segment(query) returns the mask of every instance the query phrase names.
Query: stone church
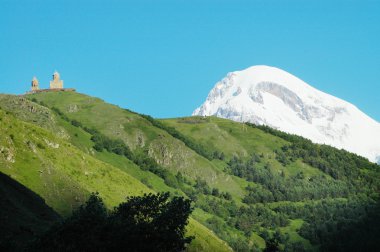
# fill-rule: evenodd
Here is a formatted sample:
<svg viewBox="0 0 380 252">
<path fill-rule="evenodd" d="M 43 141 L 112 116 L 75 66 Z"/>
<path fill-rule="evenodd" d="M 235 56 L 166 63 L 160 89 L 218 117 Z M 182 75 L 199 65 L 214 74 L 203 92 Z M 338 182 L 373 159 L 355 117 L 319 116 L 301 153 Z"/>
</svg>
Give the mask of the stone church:
<svg viewBox="0 0 380 252">
<path fill-rule="evenodd" d="M 75 89 L 71 88 L 64 88 L 63 84 L 63 80 L 60 79 L 60 75 L 56 70 L 53 74 L 53 78 L 50 82 L 50 88 L 48 89 L 40 89 L 39 82 L 37 78 L 35 77 L 33 77 L 31 84 L 31 91 L 27 92 L 27 94 L 34 93 L 44 92 L 55 91 L 75 91 Z"/>
<path fill-rule="evenodd" d="M 63 80 L 60 80 L 60 75 L 56 70 L 53 75 L 53 79 L 54 80 L 50 81 L 50 89 L 63 89 Z"/>
</svg>

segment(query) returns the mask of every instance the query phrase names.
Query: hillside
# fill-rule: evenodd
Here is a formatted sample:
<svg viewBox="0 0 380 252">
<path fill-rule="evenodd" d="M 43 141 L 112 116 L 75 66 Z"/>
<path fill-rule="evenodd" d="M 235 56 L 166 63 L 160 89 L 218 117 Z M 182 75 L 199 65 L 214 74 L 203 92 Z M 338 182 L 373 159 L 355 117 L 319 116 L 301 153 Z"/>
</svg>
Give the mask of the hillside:
<svg viewBox="0 0 380 252">
<path fill-rule="evenodd" d="M 195 208 L 189 227 L 189 234 L 195 234 L 196 238 L 188 249 L 191 251 L 217 251 L 230 250 L 223 240 L 236 251 L 259 251 L 269 244 L 274 244 L 284 251 L 328 250 L 340 231 L 349 229 L 360 224 L 372 210 L 378 199 L 380 167 L 356 155 L 327 146 L 314 144 L 308 140 L 266 127 L 240 123 L 214 117 L 190 117 L 160 120 L 109 104 L 99 99 L 73 92 L 46 92 L 21 97 L 5 95 L 0 96 L 1 133 L 0 144 L 3 152 L 0 156 L 1 170 L 45 199 L 46 203 L 64 217 L 82 203 L 91 192 L 98 191 L 109 207 L 113 207 L 124 199 L 126 195 L 137 195 L 151 191 L 161 192 L 166 191 L 193 199 Z"/>
<path fill-rule="evenodd" d="M 22 97 L 10 96 L 2 96 L 0 100 L 1 107 L 0 114 L 1 121 L 0 130 L 0 147 L 1 151 L 0 160 L 0 171 L 6 174 L 42 197 L 49 206 L 62 216 L 67 216 L 77 207 L 85 201 L 91 192 L 99 192 L 108 207 L 111 208 L 124 200 L 127 195 L 140 195 L 153 190 L 141 183 L 139 179 L 151 179 L 152 185 L 162 186 L 165 191 L 164 183 L 151 173 L 144 174 L 139 168 L 126 158 L 118 159 L 112 158 L 112 154 L 102 153 L 98 159 L 91 148 L 85 149 L 90 137 L 87 133 L 66 124 L 55 113 L 44 107 L 29 101 Z M 189 234 L 197 237 L 188 250 L 201 250 L 216 249 L 228 252 L 229 248 L 207 229 L 192 219 L 189 226 Z M 120 168 L 101 160 L 102 158 L 120 164 Z M 77 134 L 78 138 L 71 143 L 70 133 Z M 83 150 L 79 149 L 74 143 L 82 143 Z"/>
<path fill-rule="evenodd" d="M 209 185 L 230 193 L 240 198 L 243 194 L 243 188 L 229 175 L 221 172 L 215 164 L 186 146 L 183 142 L 173 137 L 164 130 L 153 126 L 150 122 L 143 117 L 135 113 L 104 102 L 99 99 L 76 93 L 62 92 L 64 93 L 48 93 L 36 94 L 29 97 L 45 104 L 51 108 L 56 108 L 66 116 L 69 121 L 75 120 L 89 129 L 95 129 L 106 136 L 113 139 L 120 139 L 124 141 L 134 153 L 139 153 L 146 154 L 155 159 L 157 163 L 175 174 L 179 172 L 188 179 L 194 181 L 197 177 L 201 177 L 205 179 Z M 228 186 L 225 185 L 228 180 Z"/>
<path fill-rule="evenodd" d="M 236 227 L 251 236 L 252 230 L 259 231 L 260 236 L 267 240 L 270 233 L 275 235 L 285 250 L 291 250 L 303 248 L 307 250 L 327 250 L 335 243 L 334 238 L 338 232 L 338 226 L 343 230 L 350 229 L 353 223 L 360 223 L 368 214 L 367 206 L 372 209 L 378 199 L 378 192 L 380 184 L 379 175 L 380 167 L 359 156 L 324 145 L 317 145 L 306 139 L 266 127 L 249 124 L 236 123 L 229 120 L 213 117 L 190 117 L 184 118 L 160 120 L 168 128 L 173 128 L 181 134 L 194 140 L 212 151 L 222 170 L 229 174 L 233 174 L 254 184 L 246 187 L 246 196 L 242 199 L 246 206 L 239 209 L 244 214 L 231 222 L 232 213 L 221 213 L 205 204 L 200 203 L 199 207 L 208 212 L 216 213 L 221 219 L 210 218 L 203 222 L 214 228 L 221 237 L 227 236 L 225 229 Z"/>
</svg>

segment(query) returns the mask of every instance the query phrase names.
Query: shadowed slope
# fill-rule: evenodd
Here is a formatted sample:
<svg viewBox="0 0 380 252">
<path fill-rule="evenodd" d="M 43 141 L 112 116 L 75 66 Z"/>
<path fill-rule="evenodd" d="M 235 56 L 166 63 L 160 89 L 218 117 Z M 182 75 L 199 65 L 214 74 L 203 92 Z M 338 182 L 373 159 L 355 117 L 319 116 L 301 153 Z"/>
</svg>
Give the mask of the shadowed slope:
<svg viewBox="0 0 380 252">
<path fill-rule="evenodd" d="M 2 203 L 0 209 L 0 221 L 1 225 L 0 234 L 0 250 L 4 251 L 9 250 L 22 250 L 35 236 L 40 234 L 47 230 L 52 224 L 60 219 L 59 215 L 54 210 L 48 206 L 42 198 L 21 184 L 0 172 L 0 196 Z"/>
</svg>

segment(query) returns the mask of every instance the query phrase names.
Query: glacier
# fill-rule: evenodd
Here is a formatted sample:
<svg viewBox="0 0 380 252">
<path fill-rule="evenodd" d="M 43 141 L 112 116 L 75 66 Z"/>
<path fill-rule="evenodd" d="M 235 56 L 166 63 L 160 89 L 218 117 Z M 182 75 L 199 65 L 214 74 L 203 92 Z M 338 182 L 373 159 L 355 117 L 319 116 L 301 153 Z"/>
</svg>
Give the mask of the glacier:
<svg viewBox="0 0 380 252">
<path fill-rule="evenodd" d="M 367 158 L 371 161 L 380 163 L 380 124 L 376 121 L 361 111 L 354 105 L 348 102 L 318 90 L 295 76 L 279 68 L 262 65 L 250 67 L 244 70 L 228 73 L 226 77 L 219 81 L 209 93 L 205 102 L 193 112 L 193 115 L 206 116 L 215 116 L 241 122 L 249 122 L 262 125 L 266 125 L 285 132 L 302 136 L 311 140 L 316 143 L 329 145 L 352 152 Z"/>
</svg>

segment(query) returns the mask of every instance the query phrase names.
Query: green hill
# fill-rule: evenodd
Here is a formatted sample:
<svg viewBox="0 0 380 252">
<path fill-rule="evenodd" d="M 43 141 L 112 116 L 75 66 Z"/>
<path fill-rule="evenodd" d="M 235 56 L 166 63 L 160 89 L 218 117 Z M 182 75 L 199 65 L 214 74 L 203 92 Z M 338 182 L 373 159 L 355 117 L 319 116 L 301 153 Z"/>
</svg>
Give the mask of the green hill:
<svg viewBox="0 0 380 252">
<path fill-rule="evenodd" d="M 91 129 L 95 129 L 106 136 L 115 139 L 122 139 L 134 152 L 142 151 L 147 153 L 156 160 L 158 164 L 164 167 L 174 173 L 180 172 L 189 179 L 194 180 L 198 177 L 202 177 L 211 185 L 224 190 L 228 190 L 233 194 L 238 196 L 243 194 L 243 190 L 229 175 L 219 171 L 218 167 L 204 157 L 197 154 L 194 150 L 187 148 L 183 142 L 173 137 L 164 130 L 155 127 L 147 120 L 143 117 L 135 113 L 104 102 L 99 99 L 76 93 L 68 92 L 62 92 L 60 93 L 42 93 L 29 96 L 30 98 L 47 105 L 50 108 L 56 108 L 66 116 L 71 121 L 75 120 L 86 127 Z M 225 187 L 225 181 L 230 181 L 229 186 Z"/>
<path fill-rule="evenodd" d="M 264 126 L 237 123 L 223 119 L 211 117 L 192 117 L 184 118 L 160 120 L 162 124 L 201 144 L 214 153 L 215 157 L 224 171 L 242 178 L 256 185 L 246 188 L 248 194 L 242 201 L 249 206 L 247 212 L 248 218 L 258 213 L 261 215 L 262 209 L 249 210 L 253 207 L 274 211 L 268 213 L 270 217 L 267 223 L 253 223 L 248 219 L 241 223 L 241 219 L 234 222 L 235 226 L 241 224 L 241 230 L 249 229 L 258 230 L 267 229 L 268 233 L 275 232 L 284 249 L 290 250 L 302 247 L 308 250 L 313 249 L 317 250 L 324 246 L 328 246 L 334 243 L 334 237 L 340 232 L 336 229 L 341 225 L 348 230 L 353 223 L 360 222 L 370 211 L 363 210 L 367 207 L 373 207 L 378 199 L 380 167 L 359 156 L 327 146 L 314 144 L 304 138 L 287 134 Z M 260 237 L 268 236 L 265 230 Z M 304 207 L 312 213 L 305 213 Z M 281 220 L 282 216 L 288 220 Z M 280 219 L 273 222 L 276 217 Z"/>
<path fill-rule="evenodd" d="M 173 194 L 192 198 L 195 208 L 189 227 L 189 232 L 197 236 L 188 250 L 195 251 L 217 251 L 230 250 L 223 240 L 236 251 L 261 250 L 270 242 L 275 242 L 283 251 L 327 250 L 341 230 L 348 230 L 366 217 L 376 203 L 380 186 L 380 167 L 356 155 L 327 146 L 314 144 L 303 138 L 290 135 L 265 127 L 239 123 L 213 117 L 191 117 L 160 120 L 109 104 L 99 99 L 73 92 L 48 92 L 22 96 L 0 95 L 1 132 L 0 141 L 0 170 L 40 195 L 45 202 L 64 217 L 86 199 L 90 192 L 98 191 L 109 207 L 113 207 L 127 195 L 136 195 L 151 191 L 169 191 Z"/>
<path fill-rule="evenodd" d="M 111 208 L 121 202 L 129 195 L 140 195 L 153 190 L 142 183 L 137 178 L 150 178 L 153 185 L 162 186 L 163 191 L 168 187 L 153 174 L 141 174 L 133 163 L 125 158 L 120 161 L 123 167 L 116 167 L 108 163 L 101 161 L 101 158 L 110 159 L 117 163 L 117 158 L 113 158 L 112 154 L 105 154 L 98 159 L 91 149 L 81 150 L 69 141 L 72 128 L 66 124 L 69 130 L 64 129 L 65 125 L 53 112 L 19 97 L 6 96 L 1 102 L 0 118 L 1 122 L 0 127 L 0 151 L 0 170 L 42 197 L 50 207 L 63 216 L 67 216 L 77 207 L 85 201 L 91 192 L 99 192 L 107 206 Z M 189 234 L 198 237 L 191 245 L 190 250 L 199 250 L 199 248 L 216 248 L 223 251 L 230 250 L 227 246 L 211 232 L 192 219 L 189 228 Z M 33 119 L 36 113 L 48 119 L 40 121 Z M 32 117 L 24 116 L 33 105 Z M 86 134 L 82 131 L 83 142 L 83 146 L 86 146 Z M 136 177 L 128 174 L 129 169 Z M 42 127 L 37 126 L 39 122 L 43 122 Z M 54 134 L 57 129 L 61 134 Z M 32 124 L 25 121 L 30 121 L 37 124 Z M 21 102 L 26 106 L 20 106 Z M 46 122 L 51 122 L 49 126 Z"/>
</svg>

